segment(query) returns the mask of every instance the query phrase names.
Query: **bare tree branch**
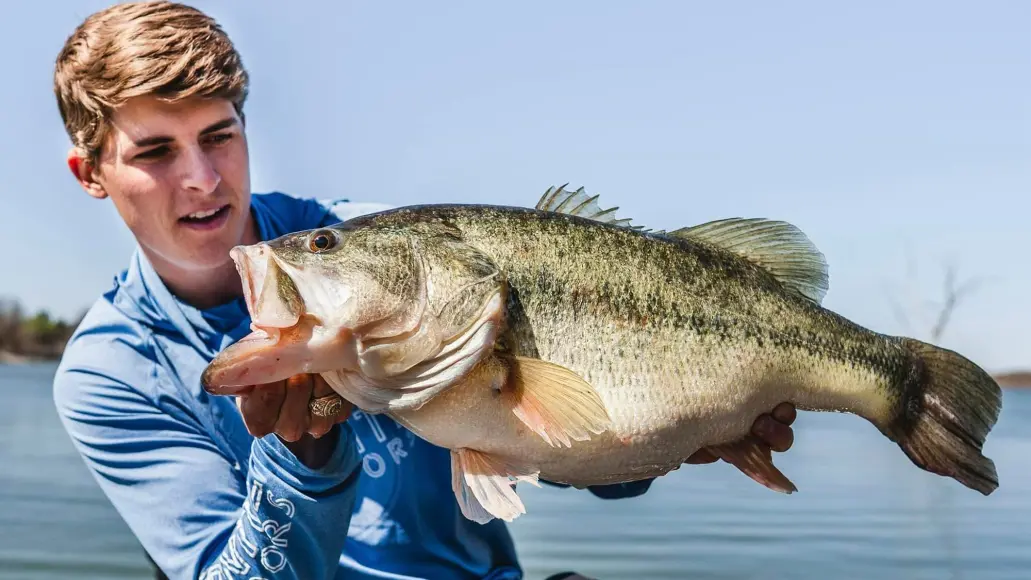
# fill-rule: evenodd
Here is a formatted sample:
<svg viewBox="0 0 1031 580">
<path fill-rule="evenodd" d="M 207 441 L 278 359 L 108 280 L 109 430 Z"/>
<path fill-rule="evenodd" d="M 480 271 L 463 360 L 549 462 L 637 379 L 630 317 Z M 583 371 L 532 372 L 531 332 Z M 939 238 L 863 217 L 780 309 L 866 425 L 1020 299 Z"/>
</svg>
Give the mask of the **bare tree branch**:
<svg viewBox="0 0 1031 580">
<path fill-rule="evenodd" d="M 889 293 L 888 298 L 894 317 L 905 332 L 916 337 L 924 334 L 929 342 L 936 344 L 941 340 L 961 303 L 983 284 L 984 278 L 972 278 L 959 281 L 955 259 L 950 259 L 945 262 L 942 296 L 940 300 L 921 298 L 917 295 L 917 279 L 918 264 L 907 244 L 905 251 L 906 261 L 904 284 L 896 293 Z"/>
<path fill-rule="evenodd" d="M 930 335 L 932 343 L 938 343 L 946 329 L 956 308 L 962 299 L 980 285 L 983 280 L 977 279 L 971 279 L 958 286 L 956 282 L 956 268 L 954 262 L 950 261 L 946 267 L 944 286 L 944 300 Z"/>
</svg>

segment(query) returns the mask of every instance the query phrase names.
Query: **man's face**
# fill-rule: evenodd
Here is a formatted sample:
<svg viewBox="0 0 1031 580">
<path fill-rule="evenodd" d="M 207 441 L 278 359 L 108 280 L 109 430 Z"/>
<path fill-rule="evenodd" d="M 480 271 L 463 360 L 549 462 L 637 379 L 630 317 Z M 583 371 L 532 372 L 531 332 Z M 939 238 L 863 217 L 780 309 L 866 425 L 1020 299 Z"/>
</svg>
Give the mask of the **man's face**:
<svg viewBox="0 0 1031 580">
<path fill-rule="evenodd" d="M 127 102 L 114 113 L 110 131 L 91 178 L 82 181 L 89 194 L 99 198 L 110 197 L 122 218 L 158 270 L 170 266 L 183 274 L 203 272 L 227 264 L 232 246 L 257 241 L 250 216 L 249 150 L 241 121 L 230 101 L 191 99 L 173 104 L 165 103 L 151 97 L 138 97 Z"/>
</svg>

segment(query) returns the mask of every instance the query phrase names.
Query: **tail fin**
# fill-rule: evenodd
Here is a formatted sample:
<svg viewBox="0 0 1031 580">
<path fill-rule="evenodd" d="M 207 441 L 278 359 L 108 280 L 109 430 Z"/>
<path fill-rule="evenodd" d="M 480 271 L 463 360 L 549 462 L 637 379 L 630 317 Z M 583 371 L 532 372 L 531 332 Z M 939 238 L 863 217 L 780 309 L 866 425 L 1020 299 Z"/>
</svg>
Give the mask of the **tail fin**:
<svg viewBox="0 0 1031 580">
<path fill-rule="evenodd" d="M 915 372 L 906 387 L 899 415 L 887 431 L 887 435 L 897 442 L 910 459 L 921 468 L 936 474 L 951 477 L 968 487 L 987 495 L 999 487 L 995 464 L 981 453 L 986 437 L 997 421 L 1001 408 L 1001 388 L 983 369 L 956 353 L 914 339 L 902 338 L 902 346 L 913 356 Z"/>
</svg>

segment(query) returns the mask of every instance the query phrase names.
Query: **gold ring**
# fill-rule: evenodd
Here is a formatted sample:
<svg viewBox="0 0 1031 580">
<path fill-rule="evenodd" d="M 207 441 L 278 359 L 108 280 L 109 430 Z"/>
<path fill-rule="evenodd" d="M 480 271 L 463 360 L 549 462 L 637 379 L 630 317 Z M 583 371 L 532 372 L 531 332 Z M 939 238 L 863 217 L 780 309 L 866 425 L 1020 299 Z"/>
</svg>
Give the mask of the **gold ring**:
<svg viewBox="0 0 1031 580">
<path fill-rule="evenodd" d="M 319 417 L 328 418 L 335 417 L 343 407 L 345 401 L 337 394 L 332 394 L 317 398 L 313 398 L 309 403 L 309 408 L 312 414 Z"/>
</svg>

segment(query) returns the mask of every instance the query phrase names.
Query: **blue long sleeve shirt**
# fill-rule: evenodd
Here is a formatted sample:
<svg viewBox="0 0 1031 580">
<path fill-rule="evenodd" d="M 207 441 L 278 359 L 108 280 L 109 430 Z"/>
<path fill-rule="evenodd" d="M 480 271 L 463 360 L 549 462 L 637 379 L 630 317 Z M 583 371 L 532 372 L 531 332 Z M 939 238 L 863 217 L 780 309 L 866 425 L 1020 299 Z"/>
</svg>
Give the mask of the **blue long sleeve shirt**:
<svg viewBox="0 0 1031 580">
<path fill-rule="evenodd" d="M 208 395 L 200 385 L 199 376 L 216 353 L 249 333 L 250 320 L 242 298 L 203 311 L 174 298 L 138 249 L 126 270 L 115 277 L 114 287 L 94 303 L 68 344 L 54 380 L 54 400 L 62 422 L 95 479 L 151 557 L 170 578 L 402 579 L 423 578 L 482 578 L 504 580 L 523 577 L 511 538 L 503 520 L 479 525 L 462 516 L 451 490 L 449 451 L 429 444 L 388 418 L 356 412 L 329 435 L 339 438 L 332 458 L 318 470 L 302 465 L 274 434 L 258 439 L 249 434 L 232 398 Z M 292 232 L 330 225 L 353 215 L 386 207 L 343 200 L 326 203 L 274 193 L 252 195 L 252 209 L 261 239 L 268 240 Z M 642 494 L 650 482 L 591 489 L 598 497 L 615 498 Z"/>
</svg>

